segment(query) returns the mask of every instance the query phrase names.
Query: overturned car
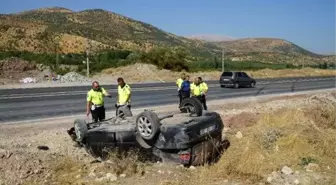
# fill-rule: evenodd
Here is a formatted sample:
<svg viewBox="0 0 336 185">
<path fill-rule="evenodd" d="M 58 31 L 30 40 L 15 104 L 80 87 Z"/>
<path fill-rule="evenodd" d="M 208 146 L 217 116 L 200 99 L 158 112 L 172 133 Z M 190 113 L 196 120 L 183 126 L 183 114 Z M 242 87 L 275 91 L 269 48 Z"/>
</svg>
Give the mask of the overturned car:
<svg viewBox="0 0 336 185">
<path fill-rule="evenodd" d="M 68 132 L 73 141 L 77 142 L 86 149 L 86 151 L 94 157 L 99 157 L 105 160 L 109 153 L 110 149 L 116 148 L 127 151 L 133 148 L 139 149 L 145 153 L 150 154 L 164 162 L 175 163 L 186 165 L 200 165 L 215 161 L 220 154 L 225 144 L 222 140 L 222 131 L 224 127 L 222 120 L 219 114 L 215 112 L 203 111 L 202 106 L 198 100 L 194 98 L 188 98 L 183 101 L 179 112 L 168 114 L 156 114 L 154 111 L 146 110 L 135 116 L 126 110 L 121 114 L 124 116 L 118 116 L 121 111 L 117 112 L 117 116 L 97 123 L 86 123 L 85 120 L 75 120 L 74 125 Z"/>
</svg>

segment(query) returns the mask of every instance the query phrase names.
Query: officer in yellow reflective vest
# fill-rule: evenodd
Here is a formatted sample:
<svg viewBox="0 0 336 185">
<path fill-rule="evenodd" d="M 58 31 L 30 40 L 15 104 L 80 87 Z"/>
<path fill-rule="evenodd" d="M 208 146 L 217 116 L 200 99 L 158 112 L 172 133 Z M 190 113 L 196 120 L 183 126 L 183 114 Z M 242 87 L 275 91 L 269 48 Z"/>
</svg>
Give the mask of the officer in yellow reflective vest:
<svg viewBox="0 0 336 185">
<path fill-rule="evenodd" d="M 87 99 L 86 114 L 88 117 L 90 113 L 92 114 L 92 118 L 96 123 L 99 119 L 99 121 L 103 121 L 105 118 L 104 98 L 104 96 L 107 96 L 111 98 L 110 94 L 102 87 L 100 87 L 99 83 L 96 81 L 95 80 L 92 84 L 92 88 L 87 94 Z"/>
<path fill-rule="evenodd" d="M 203 106 L 204 110 L 207 110 L 206 99 L 206 95 L 208 91 L 208 85 L 204 82 L 203 81 L 201 77 L 197 77 L 199 78 L 196 78 L 194 83 L 191 86 L 192 95 L 198 98 L 201 102 Z"/>
<path fill-rule="evenodd" d="M 119 78 L 117 79 L 118 85 L 118 94 L 117 103 L 117 107 L 125 105 L 127 105 L 130 110 L 131 106 L 131 89 L 129 85 L 125 83 L 123 78 Z"/>
<path fill-rule="evenodd" d="M 177 78 L 176 84 L 178 89 L 179 103 L 180 105 L 182 101 L 182 97 L 181 86 L 186 77 L 186 76 L 183 72 L 181 76 L 178 80 Z"/>
</svg>

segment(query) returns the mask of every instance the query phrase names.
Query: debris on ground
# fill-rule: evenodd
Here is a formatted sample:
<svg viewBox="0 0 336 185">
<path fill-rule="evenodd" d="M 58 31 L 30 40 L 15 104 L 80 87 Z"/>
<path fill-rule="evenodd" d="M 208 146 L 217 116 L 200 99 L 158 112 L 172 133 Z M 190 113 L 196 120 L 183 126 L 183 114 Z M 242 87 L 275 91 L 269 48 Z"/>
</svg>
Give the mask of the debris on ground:
<svg viewBox="0 0 336 185">
<path fill-rule="evenodd" d="M 238 131 L 235 136 L 236 136 L 237 139 L 239 139 L 243 138 L 243 134 L 239 131 Z"/>
<path fill-rule="evenodd" d="M 312 163 L 310 163 L 306 166 L 305 167 L 306 171 L 309 172 L 315 172 L 320 170 L 320 166 L 318 164 Z"/>
<path fill-rule="evenodd" d="M 287 166 L 284 166 L 281 170 L 281 172 L 287 175 L 293 174 L 293 170 Z"/>
<path fill-rule="evenodd" d="M 27 78 L 23 78 L 23 79 L 19 81 L 22 83 L 26 83 L 24 84 L 31 83 L 36 83 L 36 78 L 26 77 Z"/>
<path fill-rule="evenodd" d="M 37 148 L 40 150 L 49 150 L 49 147 L 47 146 L 38 146 Z"/>
</svg>

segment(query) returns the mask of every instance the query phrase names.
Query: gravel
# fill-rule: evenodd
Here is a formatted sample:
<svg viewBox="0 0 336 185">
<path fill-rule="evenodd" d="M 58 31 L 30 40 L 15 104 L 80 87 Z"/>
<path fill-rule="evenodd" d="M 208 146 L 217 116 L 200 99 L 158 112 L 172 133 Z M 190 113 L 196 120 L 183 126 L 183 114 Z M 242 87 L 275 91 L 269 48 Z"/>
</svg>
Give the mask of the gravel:
<svg viewBox="0 0 336 185">
<path fill-rule="evenodd" d="M 63 83 L 70 82 L 91 82 L 91 79 L 88 78 L 75 72 L 70 72 L 62 76 L 61 77 L 59 81 L 59 82 Z"/>
</svg>

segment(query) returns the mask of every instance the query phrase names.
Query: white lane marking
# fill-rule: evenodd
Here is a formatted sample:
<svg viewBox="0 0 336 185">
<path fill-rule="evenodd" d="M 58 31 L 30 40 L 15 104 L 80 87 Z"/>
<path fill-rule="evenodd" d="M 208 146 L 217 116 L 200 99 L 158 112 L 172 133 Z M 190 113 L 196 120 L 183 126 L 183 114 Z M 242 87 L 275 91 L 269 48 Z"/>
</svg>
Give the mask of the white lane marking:
<svg viewBox="0 0 336 185">
<path fill-rule="evenodd" d="M 78 118 L 81 116 L 84 118 L 83 114 L 77 114 L 75 115 L 67 116 L 63 116 L 48 118 L 34 119 L 28 120 L 16 121 L 6 122 L 0 123 L 5 125 L 14 124 L 30 123 L 34 122 L 34 124 L 38 124 L 39 122 L 43 122 L 56 120 L 74 118 Z M 299 94 L 304 94 L 320 92 L 324 92 L 330 90 L 336 90 L 336 88 L 328 88 L 323 90 L 319 89 L 313 90 L 308 90 L 297 92 L 283 92 L 273 94 L 259 95 L 258 98 L 269 97 L 269 98 L 274 97 L 290 95 Z M 149 106 L 141 108 L 134 109 L 133 108 L 134 112 L 138 112 L 142 111 L 146 109 L 151 110 L 160 109 L 158 108 L 173 106 L 177 104 L 166 104 L 168 105 L 151 107 Z M 250 99 L 249 98 L 251 97 L 234 97 L 230 98 L 226 98 L 226 100 L 236 102 L 236 100 L 245 100 L 249 101 Z M 212 100 L 208 102 L 209 105 L 218 103 L 218 100 Z M 108 114 L 115 114 L 115 111 L 109 111 L 105 113 Z"/>
<path fill-rule="evenodd" d="M 37 119 L 26 120 L 18 121 L 7 122 L 1 123 L 6 125 L 9 124 L 15 124 L 26 123 L 33 122 L 50 121 L 64 119 L 73 118 L 77 118 L 81 116 L 84 118 L 87 116 L 84 114 L 74 114 L 76 115 L 67 116 L 63 116 L 47 118 Z M 159 106 L 145 106 L 142 108 L 132 109 L 132 113 L 134 110 L 134 113 L 144 111 L 145 109 L 149 110 L 153 110 L 168 106 L 172 106 L 176 104 L 167 104 L 169 105 Z M 110 114 L 113 115 L 115 114 L 115 110 L 113 111 L 106 111 L 106 115 Z"/>
<path fill-rule="evenodd" d="M 87 91 L 65 91 L 63 92 L 41 93 L 27 94 L 28 95 L 20 94 L 12 94 L 0 96 L 0 100 L 3 99 L 14 99 L 25 98 L 44 97 L 56 96 L 75 95 L 83 95 L 87 93 Z M 302 82 L 303 80 L 312 81 L 321 81 L 331 79 L 335 79 L 333 78 L 318 78 L 314 79 L 310 79 L 294 80 L 282 81 L 278 81 L 270 82 L 272 81 L 260 82 L 256 84 L 259 85 L 257 84 L 261 85 L 270 84 L 274 83 L 275 84 L 279 84 L 293 82 Z M 158 90 L 163 90 L 174 89 L 177 87 L 169 86 L 167 87 L 149 88 L 149 89 L 145 87 L 143 88 L 134 88 L 133 91 L 139 91 Z M 216 84 L 212 84 L 207 86 L 211 87 L 218 87 L 218 85 Z M 118 92 L 115 90 L 111 90 L 107 92 Z"/>
<path fill-rule="evenodd" d="M 75 95 L 84 95 L 88 92 L 86 91 L 70 91 L 68 92 L 64 92 L 46 93 L 38 93 L 23 95 L 25 94 L 15 94 L 5 95 L 1 97 L 0 98 L 1 99 L 15 99 L 22 98 L 45 97 L 56 96 Z M 149 88 L 151 89 L 145 88 L 135 88 L 131 90 L 134 91 L 145 91 L 156 90 L 154 91 L 161 90 L 165 90 L 176 89 L 177 91 L 176 87 L 162 87 L 160 88 Z M 219 85 L 214 85 L 208 85 L 208 87 L 216 87 Z M 107 92 L 117 92 L 117 90 L 110 90 Z"/>
</svg>

